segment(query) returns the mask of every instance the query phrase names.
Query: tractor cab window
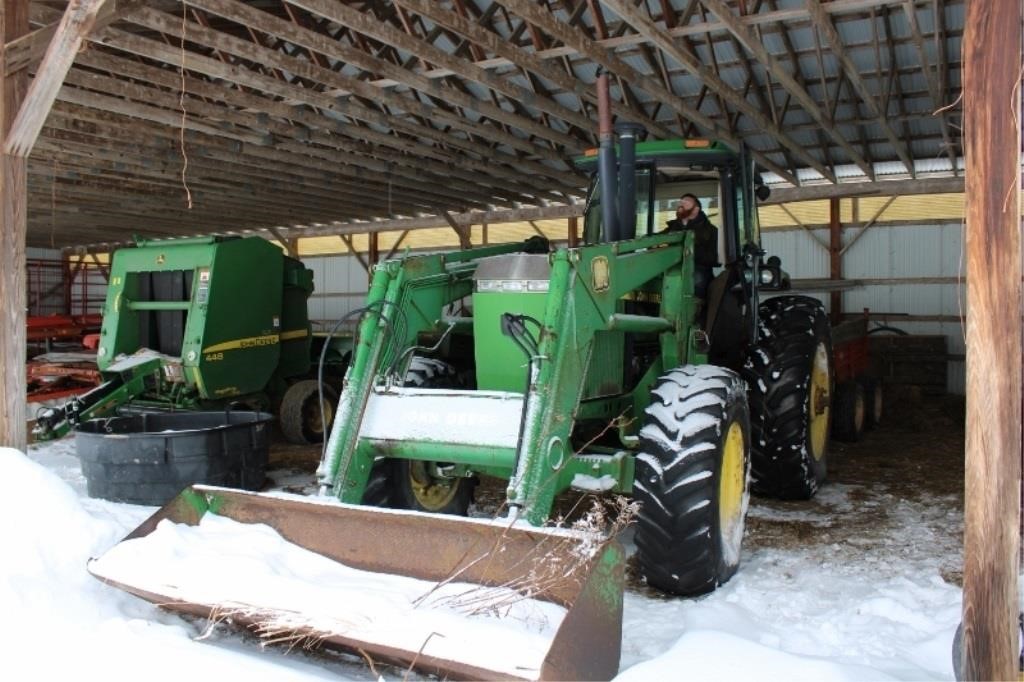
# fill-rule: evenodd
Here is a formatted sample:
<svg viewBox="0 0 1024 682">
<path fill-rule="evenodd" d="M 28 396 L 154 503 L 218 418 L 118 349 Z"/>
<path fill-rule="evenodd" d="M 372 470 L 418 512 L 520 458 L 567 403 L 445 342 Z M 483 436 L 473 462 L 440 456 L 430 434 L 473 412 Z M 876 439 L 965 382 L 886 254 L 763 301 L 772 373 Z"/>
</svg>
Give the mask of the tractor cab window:
<svg viewBox="0 0 1024 682">
<path fill-rule="evenodd" d="M 630 239 L 636 236 L 642 236 L 649 234 L 652 224 L 651 215 L 651 169 L 647 167 L 637 167 L 635 179 L 634 208 L 633 212 L 636 217 L 636 234 L 623 235 L 622 239 Z M 591 185 L 584 223 L 584 243 L 595 244 L 604 241 L 602 229 L 603 225 L 603 214 L 602 207 L 603 195 L 601 185 L 595 173 L 591 181 Z M 658 230 L 654 221 L 654 231 Z"/>
<path fill-rule="evenodd" d="M 658 179 L 654 194 L 654 216 L 652 232 L 656 233 L 665 230 L 668 222 L 676 217 L 676 208 L 682 195 L 693 194 L 699 198 L 702 208 L 711 223 L 717 227 L 719 241 L 718 250 L 720 263 L 725 263 L 725 233 L 722 220 L 720 183 L 716 173 L 696 173 L 688 169 L 659 168 Z"/>
</svg>

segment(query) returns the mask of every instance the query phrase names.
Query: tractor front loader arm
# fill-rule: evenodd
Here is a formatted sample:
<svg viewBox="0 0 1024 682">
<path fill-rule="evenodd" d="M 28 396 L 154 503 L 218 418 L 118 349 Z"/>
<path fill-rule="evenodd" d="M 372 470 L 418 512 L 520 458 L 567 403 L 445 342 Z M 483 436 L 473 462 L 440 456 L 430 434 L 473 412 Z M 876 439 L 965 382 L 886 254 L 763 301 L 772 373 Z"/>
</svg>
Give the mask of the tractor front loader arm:
<svg viewBox="0 0 1024 682">
<path fill-rule="evenodd" d="M 121 406 L 143 395 L 151 387 L 161 381 L 162 362 L 159 358 L 151 357 L 135 363 L 129 359 L 113 365 L 104 372 L 105 382 L 88 392 L 74 398 L 60 407 L 46 408 L 38 414 L 32 432 L 37 441 L 52 440 L 65 436 L 77 425 L 87 420 L 108 415 Z"/>
<path fill-rule="evenodd" d="M 438 330 L 445 306 L 470 294 L 473 286 L 472 277 L 480 258 L 533 249 L 533 241 L 525 244 L 509 244 L 480 248 L 453 253 L 408 257 L 382 263 L 374 271 L 363 318 L 359 324 L 352 362 L 347 372 L 331 435 L 317 473 L 321 494 L 330 494 L 347 503 L 360 504 L 373 464 L 373 454 L 358 447 L 359 434 L 367 404 L 377 382 L 389 371 L 400 381 L 412 348 L 422 332 Z"/>
</svg>

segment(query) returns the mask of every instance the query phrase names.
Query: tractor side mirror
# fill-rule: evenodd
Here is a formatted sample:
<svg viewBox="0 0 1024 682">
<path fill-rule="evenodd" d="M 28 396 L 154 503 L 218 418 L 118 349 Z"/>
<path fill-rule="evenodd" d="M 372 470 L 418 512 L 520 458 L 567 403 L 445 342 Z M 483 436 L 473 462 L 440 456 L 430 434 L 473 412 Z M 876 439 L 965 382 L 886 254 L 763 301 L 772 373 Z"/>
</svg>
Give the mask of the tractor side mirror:
<svg viewBox="0 0 1024 682">
<path fill-rule="evenodd" d="M 755 187 L 755 195 L 760 201 L 764 201 L 768 199 L 771 193 L 770 188 L 762 184 Z"/>
</svg>

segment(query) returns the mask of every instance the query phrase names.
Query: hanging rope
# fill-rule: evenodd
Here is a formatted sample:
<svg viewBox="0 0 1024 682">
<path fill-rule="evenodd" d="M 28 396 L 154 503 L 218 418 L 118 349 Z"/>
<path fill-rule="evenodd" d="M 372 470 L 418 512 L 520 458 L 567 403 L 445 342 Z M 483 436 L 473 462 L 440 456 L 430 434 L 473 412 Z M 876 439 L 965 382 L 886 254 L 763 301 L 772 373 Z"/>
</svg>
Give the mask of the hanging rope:
<svg viewBox="0 0 1024 682">
<path fill-rule="evenodd" d="M 185 67 L 186 54 L 185 43 L 187 32 L 187 4 L 182 0 L 182 27 L 180 72 L 181 82 L 179 104 L 181 111 L 180 140 L 180 150 L 183 160 L 181 172 L 181 182 L 186 195 L 187 207 L 190 211 L 193 207 L 192 196 L 187 181 L 187 171 L 189 161 L 185 145 L 185 129 L 187 121 L 187 111 L 185 105 L 186 86 Z"/>
</svg>

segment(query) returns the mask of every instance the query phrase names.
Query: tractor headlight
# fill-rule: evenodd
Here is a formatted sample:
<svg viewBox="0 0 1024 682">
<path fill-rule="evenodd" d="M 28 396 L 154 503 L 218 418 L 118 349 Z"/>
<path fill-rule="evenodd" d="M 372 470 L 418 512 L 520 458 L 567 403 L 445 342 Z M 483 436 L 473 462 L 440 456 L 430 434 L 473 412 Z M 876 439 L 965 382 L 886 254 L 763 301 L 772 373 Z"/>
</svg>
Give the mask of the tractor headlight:
<svg viewBox="0 0 1024 682">
<path fill-rule="evenodd" d="M 775 274 L 773 270 L 768 269 L 764 269 L 760 271 L 760 278 L 761 284 L 766 286 L 771 285 L 775 283 Z"/>
</svg>

